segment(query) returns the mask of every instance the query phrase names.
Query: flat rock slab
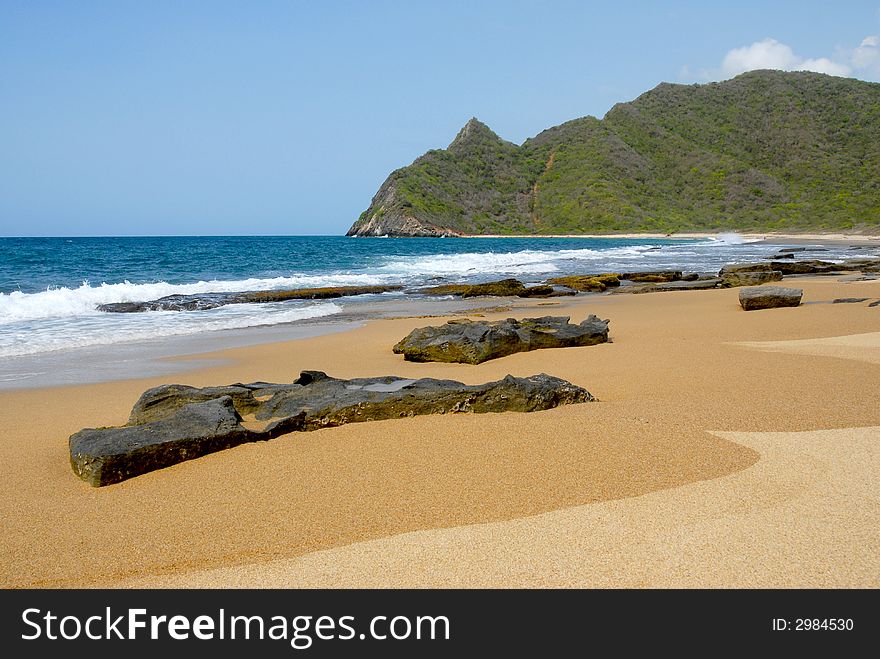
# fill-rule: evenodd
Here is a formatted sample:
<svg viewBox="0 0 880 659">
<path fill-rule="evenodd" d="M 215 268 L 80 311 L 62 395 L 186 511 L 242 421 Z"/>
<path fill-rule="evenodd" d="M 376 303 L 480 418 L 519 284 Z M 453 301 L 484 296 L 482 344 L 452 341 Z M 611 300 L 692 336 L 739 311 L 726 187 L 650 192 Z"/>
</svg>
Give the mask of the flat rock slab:
<svg viewBox="0 0 880 659">
<path fill-rule="evenodd" d="M 550 316 L 518 320 L 511 318 L 496 322 L 464 320 L 450 321 L 443 325 L 417 328 L 393 347 L 393 353 L 404 354 L 404 360 L 418 362 L 446 362 L 476 364 L 515 353 L 547 348 L 586 346 L 608 342 L 608 321 L 591 315 L 579 324 L 572 324 L 567 316 Z"/>
<path fill-rule="evenodd" d="M 704 279 L 672 281 L 671 282 L 651 283 L 639 285 L 623 286 L 613 292 L 617 293 L 643 294 L 643 293 L 714 289 L 721 285 L 724 280 L 713 277 Z"/>
<path fill-rule="evenodd" d="M 136 313 L 150 311 L 195 311 L 208 310 L 232 304 L 248 304 L 282 302 L 293 300 L 308 300 L 331 299 L 358 295 L 377 294 L 401 290 L 402 286 L 344 286 L 340 287 L 307 288 L 299 289 L 214 293 L 203 293 L 188 295 L 173 295 L 146 302 L 123 302 L 98 305 L 96 310 L 109 313 Z"/>
<path fill-rule="evenodd" d="M 416 289 L 410 292 L 419 294 L 447 296 L 445 295 L 460 296 L 464 298 L 483 296 L 493 296 L 504 297 L 528 295 L 526 287 L 521 281 L 511 278 L 478 284 L 448 284 Z"/>
<path fill-rule="evenodd" d="M 81 430 L 69 438 L 70 463 L 75 474 L 91 485 L 102 486 L 117 483 L 136 476 L 248 442 L 268 440 L 289 433 L 365 421 L 447 413 L 529 412 L 549 409 L 562 405 L 596 400 L 587 390 L 545 373 L 522 378 L 512 376 L 477 386 L 450 380 L 400 378 L 393 376 L 346 380 L 333 378 L 320 371 L 304 371 L 296 381 L 290 384 L 258 383 L 201 389 L 179 385 L 167 385 L 146 391 L 135 405 L 127 426 Z M 244 424 L 241 418 L 249 413 L 257 421 Z"/>
<path fill-rule="evenodd" d="M 795 289 L 776 286 L 758 286 L 742 288 L 739 293 L 740 306 L 747 311 L 783 307 L 794 307 L 799 306 L 804 292 L 800 289 Z"/>
</svg>

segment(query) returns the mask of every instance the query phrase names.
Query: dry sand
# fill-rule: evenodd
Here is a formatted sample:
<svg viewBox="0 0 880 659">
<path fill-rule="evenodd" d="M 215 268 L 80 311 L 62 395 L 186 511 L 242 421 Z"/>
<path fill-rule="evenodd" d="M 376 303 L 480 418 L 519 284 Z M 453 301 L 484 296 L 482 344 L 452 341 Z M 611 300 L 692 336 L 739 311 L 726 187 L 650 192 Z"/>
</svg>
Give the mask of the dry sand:
<svg viewBox="0 0 880 659">
<path fill-rule="evenodd" d="M 389 347 L 413 327 L 436 321 L 405 319 L 377 321 L 347 333 L 220 352 L 227 365 L 183 373 L 175 380 L 198 386 L 256 380 L 291 381 L 301 369 L 320 369 L 340 377 L 383 375 L 450 377 L 472 383 L 545 371 L 586 387 L 602 401 L 532 414 L 434 416 L 351 425 L 240 447 L 104 488 L 92 489 L 74 477 L 67 463 L 67 436 L 82 427 L 122 423 L 139 394 L 159 379 L 0 393 L 1 458 L 7 472 L 0 489 L 0 583 L 5 586 L 277 585 L 636 586 L 877 586 L 880 572 L 880 504 L 876 490 L 880 370 L 877 339 L 834 339 L 845 352 L 803 350 L 828 338 L 875 334 L 880 328 L 880 309 L 861 304 L 826 305 L 835 297 L 880 297 L 880 281 L 844 283 L 827 278 L 784 282 L 806 289 L 804 307 L 744 313 L 738 308 L 736 290 L 582 297 L 549 303 L 523 302 L 498 317 L 566 313 L 579 320 L 590 312 L 611 319 L 613 344 L 523 353 L 477 366 L 405 363 Z"/>
</svg>

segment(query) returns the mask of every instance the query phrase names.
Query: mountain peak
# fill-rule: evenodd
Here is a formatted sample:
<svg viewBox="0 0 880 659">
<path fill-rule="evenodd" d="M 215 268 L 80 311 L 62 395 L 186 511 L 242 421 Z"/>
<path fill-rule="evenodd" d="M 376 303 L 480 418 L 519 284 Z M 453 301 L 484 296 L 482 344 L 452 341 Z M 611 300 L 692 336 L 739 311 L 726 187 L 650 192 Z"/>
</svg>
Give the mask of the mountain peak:
<svg viewBox="0 0 880 659">
<path fill-rule="evenodd" d="M 455 151 L 469 146 L 481 144 L 488 142 L 501 143 L 505 142 L 485 124 L 472 116 L 462 128 L 449 146 L 449 150 Z"/>
</svg>

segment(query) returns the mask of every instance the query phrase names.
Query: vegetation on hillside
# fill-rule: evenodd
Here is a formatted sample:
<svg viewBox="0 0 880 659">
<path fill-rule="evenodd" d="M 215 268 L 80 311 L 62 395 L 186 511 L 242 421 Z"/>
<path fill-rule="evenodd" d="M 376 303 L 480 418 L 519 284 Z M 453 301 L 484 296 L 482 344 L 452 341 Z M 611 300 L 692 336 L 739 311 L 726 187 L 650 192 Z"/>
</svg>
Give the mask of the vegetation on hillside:
<svg viewBox="0 0 880 659">
<path fill-rule="evenodd" d="M 352 231 L 370 221 L 393 232 L 395 217 L 465 234 L 565 233 L 630 231 L 667 232 L 687 230 L 880 230 L 880 84 L 805 72 L 756 71 L 719 83 L 685 86 L 664 83 L 631 102 L 615 105 L 601 121 L 587 116 L 547 130 L 519 146 L 503 140 L 476 119 L 471 119 L 447 149 L 430 151 L 410 165 L 392 173 Z"/>
</svg>

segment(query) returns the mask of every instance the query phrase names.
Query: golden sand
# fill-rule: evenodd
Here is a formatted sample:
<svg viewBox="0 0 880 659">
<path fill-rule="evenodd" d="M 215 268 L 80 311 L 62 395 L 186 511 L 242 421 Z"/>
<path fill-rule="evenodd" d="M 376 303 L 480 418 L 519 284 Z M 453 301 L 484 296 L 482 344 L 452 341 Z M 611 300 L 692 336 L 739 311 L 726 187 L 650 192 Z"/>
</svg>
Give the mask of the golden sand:
<svg viewBox="0 0 880 659">
<path fill-rule="evenodd" d="M 739 309 L 736 289 L 625 296 L 584 296 L 551 305 L 520 301 L 512 311 L 488 317 L 567 314 L 579 321 L 590 312 L 611 320 L 613 344 L 523 353 L 478 365 L 411 364 L 389 351 L 392 344 L 426 319 L 381 320 L 346 333 L 217 353 L 226 365 L 181 373 L 173 380 L 198 386 L 255 380 L 290 381 L 303 369 L 320 369 L 340 378 L 382 375 L 448 377 L 472 383 L 544 371 L 586 387 L 602 401 L 531 414 L 450 415 L 348 425 L 235 448 L 97 490 L 76 479 L 67 462 L 67 436 L 81 428 L 123 423 L 140 392 L 168 378 L 0 393 L 1 457 L 6 473 L 0 488 L 0 583 L 5 586 L 224 585 L 690 586 L 837 585 L 876 586 L 880 566 L 876 456 L 880 370 L 876 359 L 798 350 L 768 351 L 765 345 L 871 334 L 880 330 L 880 309 L 861 304 L 822 304 L 838 297 L 880 297 L 880 281 L 843 283 L 827 278 L 784 283 L 804 288 L 807 306 L 746 313 Z M 869 342 L 857 348 L 876 355 L 878 345 Z"/>
</svg>

